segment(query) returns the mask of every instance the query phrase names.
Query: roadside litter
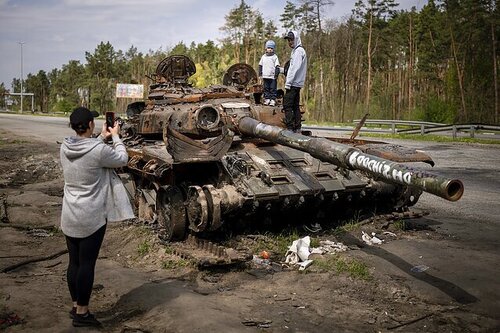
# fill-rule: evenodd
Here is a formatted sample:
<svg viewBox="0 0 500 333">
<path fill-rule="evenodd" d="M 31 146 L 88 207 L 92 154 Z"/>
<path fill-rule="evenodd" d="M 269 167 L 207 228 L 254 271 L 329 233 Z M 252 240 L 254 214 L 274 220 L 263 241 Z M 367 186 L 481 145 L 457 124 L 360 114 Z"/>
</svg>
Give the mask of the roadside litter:
<svg viewBox="0 0 500 333">
<path fill-rule="evenodd" d="M 299 266 L 299 270 L 304 270 L 311 265 L 314 261 L 309 257 L 312 255 L 317 254 L 321 255 L 326 254 L 346 251 L 348 248 L 344 244 L 335 242 L 328 240 L 324 241 L 320 241 L 320 247 L 316 248 L 310 248 L 310 236 L 305 236 L 305 237 L 295 240 L 289 248 L 286 254 L 285 259 L 285 264 L 295 265 Z"/>
<path fill-rule="evenodd" d="M 265 259 L 260 257 L 256 255 L 253 255 L 253 257 L 252 262 L 257 266 L 263 267 L 270 266 L 271 263 L 269 259 Z"/>
<path fill-rule="evenodd" d="M 370 237 L 366 232 L 362 231 L 362 239 L 367 245 L 382 244 L 383 240 L 379 239 L 373 231 Z"/>
<path fill-rule="evenodd" d="M 241 322 L 243 325 L 248 326 L 254 326 L 260 328 L 270 328 L 271 326 L 272 321 L 270 320 L 255 320 L 249 319 Z"/>
<path fill-rule="evenodd" d="M 409 270 L 412 272 L 416 273 L 420 273 L 425 271 L 429 269 L 429 267 L 425 265 L 418 265 L 413 267 Z"/>
<path fill-rule="evenodd" d="M 48 230 L 40 229 L 31 229 L 25 233 L 29 234 L 28 235 L 35 237 L 49 237 L 53 236 L 53 233 L 46 231 Z"/>
<path fill-rule="evenodd" d="M 322 230 L 322 228 L 320 224 L 318 223 L 314 223 L 310 225 L 303 225 L 303 228 L 307 231 L 311 232 L 312 233 L 316 233 Z"/>
</svg>

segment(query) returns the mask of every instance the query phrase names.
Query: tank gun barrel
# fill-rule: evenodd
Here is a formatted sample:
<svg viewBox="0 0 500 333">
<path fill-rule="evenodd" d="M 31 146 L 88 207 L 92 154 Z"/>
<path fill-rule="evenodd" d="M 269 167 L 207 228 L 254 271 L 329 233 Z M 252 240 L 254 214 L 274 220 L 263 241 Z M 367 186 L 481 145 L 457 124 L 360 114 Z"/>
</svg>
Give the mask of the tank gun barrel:
<svg viewBox="0 0 500 333">
<path fill-rule="evenodd" d="M 407 186 L 413 186 L 430 193 L 451 201 L 456 201 L 460 199 L 464 190 L 463 183 L 457 179 L 449 179 L 427 171 L 415 168 L 365 153 L 354 147 L 338 143 L 322 138 L 313 138 L 275 126 L 265 124 L 250 117 L 242 117 L 238 123 L 238 129 L 243 134 L 260 138 L 309 153 L 310 155 L 323 161 L 331 163 L 343 168 L 354 170 L 361 170 L 386 181 Z"/>
</svg>

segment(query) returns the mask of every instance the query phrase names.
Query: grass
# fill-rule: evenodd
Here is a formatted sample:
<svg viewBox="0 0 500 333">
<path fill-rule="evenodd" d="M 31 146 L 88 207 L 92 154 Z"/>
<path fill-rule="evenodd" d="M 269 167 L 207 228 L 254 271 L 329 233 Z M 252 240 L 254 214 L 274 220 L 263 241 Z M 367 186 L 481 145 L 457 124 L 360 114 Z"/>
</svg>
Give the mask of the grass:
<svg viewBox="0 0 500 333">
<path fill-rule="evenodd" d="M 400 219 L 400 220 L 395 221 L 394 220 L 393 225 L 396 230 L 400 230 L 403 231 L 408 230 L 408 226 L 405 220 Z"/>
<path fill-rule="evenodd" d="M 316 248 L 320 246 L 320 240 L 319 238 L 315 238 L 311 237 L 310 240 L 311 240 L 310 245 L 311 248 Z"/>
<path fill-rule="evenodd" d="M 269 233 L 266 233 L 263 238 L 259 238 L 250 246 L 250 250 L 254 253 L 259 253 L 264 250 L 268 251 L 275 255 L 282 256 L 280 255 L 285 255 L 293 241 L 299 239 L 300 237 L 297 230 L 293 230 L 287 233 L 282 233 L 277 235 Z M 319 245 L 319 239 L 318 242 Z"/>
<path fill-rule="evenodd" d="M 359 217 L 355 217 L 355 218 L 348 220 L 344 222 L 339 226 L 334 229 L 333 233 L 337 236 L 342 235 L 346 233 L 354 231 L 359 229 Z"/>
<path fill-rule="evenodd" d="M 333 254 L 320 259 L 316 259 L 313 264 L 319 271 L 328 272 L 334 271 L 339 274 L 346 273 L 353 278 L 364 280 L 370 280 L 372 277 L 366 264 L 356 259 L 352 259 L 343 258 L 339 255 Z"/>
<path fill-rule="evenodd" d="M 182 259 L 178 260 L 168 259 L 164 261 L 163 260 L 161 267 L 168 270 L 185 267 L 191 266 L 192 264 L 192 262 L 187 260 Z"/>
<path fill-rule="evenodd" d="M 164 245 L 165 253 L 168 254 L 174 254 L 174 249 L 169 245 Z"/>
<path fill-rule="evenodd" d="M 19 139 L 15 139 L 9 142 L 8 140 L 0 139 L 0 146 L 10 144 L 8 145 L 17 144 L 26 144 L 30 142 L 28 141 Z"/>
<path fill-rule="evenodd" d="M 23 140 L 19 139 L 15 139 L 9 143 L 14 144 L 25 144 L 30 142 Z"/>
<path fill-rule="evenodd" d="M 138 249 L 137 250 L 139 255 L 142 256 L 146 255 L 151 249 L 151 244 L 146 240 L 143 241 L 143 242 L 138 245 Z"/>
</svg>

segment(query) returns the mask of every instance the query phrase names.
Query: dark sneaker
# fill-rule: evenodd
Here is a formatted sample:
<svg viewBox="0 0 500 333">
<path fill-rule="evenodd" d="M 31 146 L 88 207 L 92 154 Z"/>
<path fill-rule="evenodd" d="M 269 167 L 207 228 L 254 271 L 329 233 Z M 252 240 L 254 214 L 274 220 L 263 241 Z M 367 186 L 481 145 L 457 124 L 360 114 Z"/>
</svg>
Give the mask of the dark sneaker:
<svg viewBox="0 0 500 333">
<path fill-rule="evenodd" d="M 74 307 L 70 310 L 72 311 L 69 311 L 69 317 L 72 319 L 74 319 L 76 314 L 76 307 Z"/>
<path fill-rule="evenodd" d="M 102 325 L 94 316 L 94 315 L 89 312 L 86 312 L 88 313 L 82 315 L 80 314 L 75 314 L 75 316 L 72 323 L 74 327 L 101 327 Z"/>
</svg>

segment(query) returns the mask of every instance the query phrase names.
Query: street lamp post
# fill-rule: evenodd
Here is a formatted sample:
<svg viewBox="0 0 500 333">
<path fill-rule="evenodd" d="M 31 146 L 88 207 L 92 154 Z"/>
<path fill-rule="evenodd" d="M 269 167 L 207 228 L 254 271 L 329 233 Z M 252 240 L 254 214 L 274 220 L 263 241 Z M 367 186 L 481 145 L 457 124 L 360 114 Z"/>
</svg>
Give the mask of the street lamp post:
<svg viewBox="0 0 500 333">
<path fill-rule="evenodd" d="M 20 95 L 21 100 L 20 107 L 20 111 L 22 114 L 23 110 L 23 44 L 25 44 L 25 42 L 17 42 L 20 44 L 21 48 L 21 90 Z"/>
</svg>

